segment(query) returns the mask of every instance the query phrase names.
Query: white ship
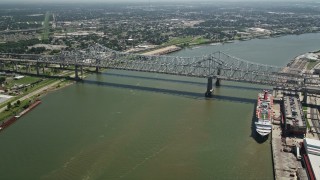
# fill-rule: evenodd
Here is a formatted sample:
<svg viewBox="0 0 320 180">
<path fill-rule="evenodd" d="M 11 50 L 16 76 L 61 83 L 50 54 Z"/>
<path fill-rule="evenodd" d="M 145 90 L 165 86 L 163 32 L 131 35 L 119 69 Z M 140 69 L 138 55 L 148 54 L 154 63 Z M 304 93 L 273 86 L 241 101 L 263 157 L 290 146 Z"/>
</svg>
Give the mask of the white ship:
<svg viewBox="0 0 320 180">
<path fill-rule="evenodd" d="M 258 100 L 256 110 L 256 116 L 257 120 L 255 123 L 257 133 L 261 135 L 263 137 L 267 136 L 272 130 L 272 112 L 273 100 L 273 96 L 270 94 L 269 94 L 267 90 L 264 90 L 263 93 L 259 93 L 258 96 Z"/>
</svg>

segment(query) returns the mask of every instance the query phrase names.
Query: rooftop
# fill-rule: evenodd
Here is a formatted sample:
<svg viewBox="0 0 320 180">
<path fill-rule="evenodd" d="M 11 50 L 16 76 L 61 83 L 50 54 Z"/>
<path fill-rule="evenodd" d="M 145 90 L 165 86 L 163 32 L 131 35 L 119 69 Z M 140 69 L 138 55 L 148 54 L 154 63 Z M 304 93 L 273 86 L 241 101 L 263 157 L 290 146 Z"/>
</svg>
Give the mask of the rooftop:
<svg viewBox="0 0 320 180">
<path fill-rule="evenodd" d="M 312 169 L 316 178 L 316 179 L 320 180 L 320 141 L 318 140 L 311 139 L 305 138 L 304 140 L 306 151 L 308 155 Z"/>
<path fill-rule="evenodd" d="M 299 97 L 291 96 L 284 96 L 285 111 L 286 117 L 287 119 L 291 119 L 291 121 L 289 123 L 294 126 L 304 126 L 306 125 L 305 121 L 303 117 L 303 114 L 300 102 L 298 98 Z"/>
</svg>

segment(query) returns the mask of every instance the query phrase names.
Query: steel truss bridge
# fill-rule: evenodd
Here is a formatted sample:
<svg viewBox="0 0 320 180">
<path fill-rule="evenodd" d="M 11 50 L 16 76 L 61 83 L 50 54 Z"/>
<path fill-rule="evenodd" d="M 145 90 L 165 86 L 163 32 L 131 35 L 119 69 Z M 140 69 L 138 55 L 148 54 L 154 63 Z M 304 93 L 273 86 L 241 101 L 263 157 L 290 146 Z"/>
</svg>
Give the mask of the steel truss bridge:
<svg viewBox="0 0 320 180">
<path fill-rule="evenodd" d="M 75 78 L 79 79 L 78 70 L 82 71 L 82 67 L 96 67 L 97 72 L 101 68 L 126 70 L 168 74 L 172 75 L 187 76 L 203 78 L 208 78 L 206 96 L 210 97 L 212 93 L 212 80 L 216 79 L 216 85 L 220 85 L 221 80 L 242 82 L 262 85 L 281 86 L 287 86 L 295 88 L 305 88 L 307 84 L 319 84 L 320 80 L 305 76 L 300 70 L 286 67 L 280 67 L 256 63 L 237 58 L 222 52 L 216 52 L 211 54 L 198 57 L 153 56 L 128 53 L 115 51 L 98 44 L 95 44 L 85 49 L 81 50 L 64 51 L 57 55 L 50 56 L 38 55 L 8 54 L 0 54 L 1 69 L 5 68 L 6 63 L 17 64 L 24 64 L 28 67 L 35 66 L 39 76 L 41 67 L 50 65 L 71 66 L 75 66 Z"/>
</svg>

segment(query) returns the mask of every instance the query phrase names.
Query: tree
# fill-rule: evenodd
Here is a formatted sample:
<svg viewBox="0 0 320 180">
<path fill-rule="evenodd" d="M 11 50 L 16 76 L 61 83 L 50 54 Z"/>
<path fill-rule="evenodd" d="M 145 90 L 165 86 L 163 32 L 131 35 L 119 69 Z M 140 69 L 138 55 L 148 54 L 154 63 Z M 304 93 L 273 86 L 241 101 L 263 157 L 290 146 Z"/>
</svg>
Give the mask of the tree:
<svg viewBox="0 0 320 180">
<path fill-rule="evenodd" d="M 20 106 L 21 103 L 20 100 L 17 100 L 17 106 Z"/>
<path fill-rule="evenodd" d="M 7 110 L 10 110 L 12 107 L 11 103 L 9 101 L 7 104 Z"/>
<path fill-rule="evenodd" d="M 1 76 L 0 79 L 0 84 L 3 84 L 5 82 L 6 78 Z"/>
</svg>

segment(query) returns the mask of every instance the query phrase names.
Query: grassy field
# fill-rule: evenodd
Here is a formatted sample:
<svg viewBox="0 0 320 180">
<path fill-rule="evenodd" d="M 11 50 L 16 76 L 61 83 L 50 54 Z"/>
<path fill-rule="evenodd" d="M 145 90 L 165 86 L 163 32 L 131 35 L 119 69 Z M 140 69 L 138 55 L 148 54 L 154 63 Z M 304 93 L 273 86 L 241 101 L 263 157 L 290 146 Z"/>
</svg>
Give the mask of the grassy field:
<svg viewBox="0 0 320 180">
<path fill-rule="evenodd" d="M 8 83 L 7 87 L 10 88 L 16 84 L 17 85 L 26 84 L 30 84 L 40 80 L 42 78 L 35 77 L 25 76 L 24 78 L 16 80 L 13 79 L 13 80 L 8 81 Z"/>
<path fill-rule="evenodd" d="M 200 36 L 198 37 L 194 37 L 188 36 L 186 37 L 178 37 L 170 39 L 169 41 L 163 44 L 162 45 L 162 46 L 179 45 L 187 44 L 190 45 L 197 45 L 201 44 L 208 43 L 211 41 Z"/>
<path fill-rule="evenodd" d="M 320 62 L 317 61 L 309 61 L 307 67 L 308 70 L 310 70 L 316 65 Z"/>
<path fill-rule="evenodd" d="M 197 45 L 208 43 L 211 41 L 208 39 L 206 39 L 202 37 L 198 37 L 198 38 L 193 39 L 190 44 L 190 45 L 194 45 L 192 44 Z"/>
<path fill-rule="evenodd" d="M 171 39 L 167 42 L 162 45 L 164 46 L 177 45 L 185 43 L 190 43 L 188 42 L 192 41 L 193 38 L 191 37 L 176 37 L 178 38 L 173 38 Z"/>
<path fill-rule="evenodd" d="M 50 30 L 49 26 L 49 22 L 51 13 L 50 12 L 46 12 L 45 18 L 43 24 L 42 40 L 45 41 L 49 39 L 49 32 L 50 34 L 49 30 Z"/>
</svg>

